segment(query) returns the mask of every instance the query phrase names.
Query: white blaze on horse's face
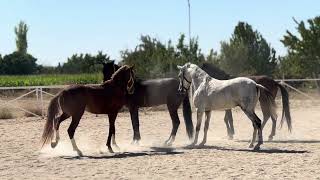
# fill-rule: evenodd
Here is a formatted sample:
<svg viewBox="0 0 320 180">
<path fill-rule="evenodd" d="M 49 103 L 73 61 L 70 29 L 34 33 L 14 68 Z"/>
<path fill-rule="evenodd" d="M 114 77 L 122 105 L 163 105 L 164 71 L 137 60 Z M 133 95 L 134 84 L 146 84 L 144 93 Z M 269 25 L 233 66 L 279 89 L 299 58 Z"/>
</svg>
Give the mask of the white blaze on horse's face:
<svg viewBox="0 0 320 180">
<path fill-rule="evenodd" d="M 133 94 L 134 92 L 134 76 L 132 71 L 132 67 L 130 70 L 130 77 L 127 83 L 127 88 L 128 94 Z"/>
</svg>

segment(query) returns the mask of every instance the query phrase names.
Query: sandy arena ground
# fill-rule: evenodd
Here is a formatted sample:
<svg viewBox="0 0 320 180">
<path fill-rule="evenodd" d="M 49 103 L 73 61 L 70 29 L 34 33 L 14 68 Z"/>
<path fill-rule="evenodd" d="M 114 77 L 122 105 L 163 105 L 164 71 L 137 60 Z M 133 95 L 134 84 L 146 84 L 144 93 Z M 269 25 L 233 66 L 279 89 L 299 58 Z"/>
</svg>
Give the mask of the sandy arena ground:
<svg viewBox="0 0 320 180">
<path fill-rule="evenodd" d="M 107 152 L 105 145 L 108 127 L 108 123 L 105 116 L 101 115 L 97 117 L 91 114 L 86 114 L 81 121 L 75 135 L 79 148 L 83 151 L 85 157 L 77 157 L 73 151 L 66 131 L 69 125 L 70 120 L 63 123 L 60 130 L 61 139 L 60 144 L 54 149 L 47 147 L 41 150 L 39 148 L 39 142 L 45 121 L 38 118 L 21 118 L 10 120 L 0 120 L 0 175 L 1 179 L 69 179 L 73 178 L 84 179 L 320 179 L 320 104 L 307 101 L 297 101 L 292 103 L 291 111 L 293 119 L 293 133 L 288 133 L 287 128 L 278 129 L 273 142 L 266 142 L 261 147 L 262 151 L 258 152 L 251 151 L 248 147 L 252 132 L 251 123 L 239 109 L 233 110 L 234 114 L 236 133 L 234 140 L 227 140 L 226 129 L 223 121 L 224 111 L 213 112 L 206 146 L 192 149 L 184 148 L 189 142 L 186 136 L 185 127 L 180 110 L 181 122 L 176 141 L 172 148 L 166 148 L 161 145 L 168 137 L 171 130 L 171 121 L 167 111 L 148 111 L 147 114 L 140 112 L 141 130 L 142 140 L 139 147 L 131 145 L 132 131 L 129 113 L 120 113 L 116 122 L 116 139 L 121 149 L 113 154 Z M 269 121 L 264 131 L 264 138 L 267 139 L 271 126 L 271 121 Z M 202 124 L 199 141 L 202 141 L 203 128 Z M 261 115 L 260 110 L 257 110 L 259 118 Z M 279 106 L 278 115 L 282 115 Z M 195 124 L 195 113 L 192 118 Z"/>
</svg>

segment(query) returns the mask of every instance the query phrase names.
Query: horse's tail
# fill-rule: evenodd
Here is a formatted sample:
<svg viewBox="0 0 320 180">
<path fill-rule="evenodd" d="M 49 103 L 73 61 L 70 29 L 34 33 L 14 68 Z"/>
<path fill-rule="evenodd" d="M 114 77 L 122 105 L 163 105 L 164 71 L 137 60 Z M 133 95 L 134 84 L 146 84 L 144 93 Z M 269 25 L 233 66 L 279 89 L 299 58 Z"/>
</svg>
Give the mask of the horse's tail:
<svg viewBox="0 0 320 180">
<path fill-rule="evenodd" d="M 47 118 L 44 128 L 44 129 L 41 140 L 41 147 L 42 147 L 46 144 L 50 143 L 53 137 L 54 131 L 54 127 L 56 117 L 59 112 L 60 107 L 59 103 L 60 93 L 54 97 L 50 102 L 48 107 Z"/>
<path fill-rule="evenodd" d="M 257 87 L 260 91 L 261 92 L 261 96 L 263 96 L 266 101 L 266 102 L 268 106 L 269 111 L 271 115 L 271 116 L 276 118 L 277 117 L 276 110 L 276 106 L 275 99 L 273 97 L 272 93 L 265 87 L 260 84 L 256 84 Z"/>
<path fill-rule="evenodd" d="M 194 129 L 192 119 L 192 114 L 191 107 L 189 99 L 189 97 L 190 96 L 186 95 L 183 101 L 183 114 L 186 127 L 186 129 L 189 139 L 192 139 L 193 137 Z"/>
<path fill-rule="evenodd" d="M 292 124 L 290 112 L 289 103 L 289 95 L 287 91 L 284 86 L 280 85 L 282 84 L 277 83 L 277 84 L 281 91 L 282 97 L 282 102 L 283 108 L 281 122 L 280 127 L 282 127 L 284 119 L 286 119 L 286 124 L 287 122 L 289 132 L 291 132 L 292 128 Z"/>
</svg>

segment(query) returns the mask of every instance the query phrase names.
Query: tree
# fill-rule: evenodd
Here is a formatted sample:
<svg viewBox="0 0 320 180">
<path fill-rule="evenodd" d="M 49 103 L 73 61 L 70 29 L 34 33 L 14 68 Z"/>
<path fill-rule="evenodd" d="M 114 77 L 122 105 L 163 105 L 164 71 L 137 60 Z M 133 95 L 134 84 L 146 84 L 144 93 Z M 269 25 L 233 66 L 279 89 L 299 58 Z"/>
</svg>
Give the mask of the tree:
<svg viewBox="0 0 320 180">
<path fill-rule="evenodd" d="M 198 39 L 192 39 L 189 46 L 184 44 L 185 36 L 182 34 L 179 38 L 177 45 L 174 47 L 170 39 L 166 44 L 161 42 L 155 38 L 151 38 L 150 36 L 140 36 L 140 44 L 136 46 L 135 50 L 126 50 L 121 52 L 122 61 L 120 62 L 123 64 L 130 64 L 135 65 L 136 74 L 142 78 L 148 78 L 171 77 L 176 76 L 177 72 L 176 65 L 180 65 L 190 61 L 194 63 L 198 64 L 204 61 L 204 57 L 201 53 L 198 43 Z"/>
<path fill-rule="evenodd" d="M 37 72 L 37 66 L 36 61 L 38 60 L 31 55 L 29 54 L 24 54 L 20 52 L 13 52 L 12 54 L 6 55 L 3 58 L 1 64 L 0 62 L 2 69 L 2 74 L 11 74 L 15 75 L 28 74 L 32 74 Z"/>
<path fill-rule="evenodd" d="M 273 73 L 277 64 L 276 60 L 276 51 L 272 48 L 258 31 L 252 29 L 252 26 L 244 22 L 239 22 L 235 28 L 231 38 L 230 38 L 229 42 L 221 42 L 221 51 L 220 58 L 219 62 L 221 67 L 230 73 L 237 76 L 242 75 L 257 75 L 261 74 L 270 75 Z"/>
<path fill-rule="evenodd" d="M 90 54 L 74 54 L 70 57 L 68 58 L 66 63 L 64 63 L 61 67 L 60 63 L 59 65 L 56 70 L 64 73 L 85 73 L 100 72 L 102 68 L 102 63 L 110 60 L 110 58 L 107 54 L 103 54 L 100 50 L 97 55 L 94 56 Z"/>
<path fill-rule="evenodd" d="M 288 48 L 288 56 L 284 58 L 281 62 L 281 70 L 286 76 L 305 77 L 311 77 L 315 74 L 320 74 L 320 16 L 314 17 L 316 18 L 306 20 L 308 24 L 307 27 L 303 21 L 298 22 L 294 18 L 294 21 L 297 25 L 296 29 L 297 29 L 299 35 L 295 35 L 287 30 L 286 34 L 281 41 L 284 45 L 284 46 Z"/>
<path fill-rule="evenodd" d="M 27 24 L 26 24 L 22 21 L 21 20 L 17 27 L 16 25 L 15 29 L 16 39 L 16 43 L 17 51 L 23 54 L 26 54 L 27 52 L 27 46 L 28 48 L 27 40 L 27 36 L 28 28 Z"/>
<path fill-rule="evenodd" d="M 130 64 L 135 66 L 136 73 L 139 77 L 144 78 L 149 78 L 162 77 L 167 76 L 168 72 L 173 69 L 173 63 L 175 56 L 174 52 L 174 48 L 171 44 L 171 41 L 169 41 L 167 46 L 163 43 L 156 39 L 149 36 L 141 36 L 140 39 L 141 43 L 133 50 L 126 50 L 121 52 L 122 64 Z"/>
<path fill-rule="evenodd" d="M 2 55 L 0 53 L 0 74 L 4 74 L 3 63 Z"/>
</svg>

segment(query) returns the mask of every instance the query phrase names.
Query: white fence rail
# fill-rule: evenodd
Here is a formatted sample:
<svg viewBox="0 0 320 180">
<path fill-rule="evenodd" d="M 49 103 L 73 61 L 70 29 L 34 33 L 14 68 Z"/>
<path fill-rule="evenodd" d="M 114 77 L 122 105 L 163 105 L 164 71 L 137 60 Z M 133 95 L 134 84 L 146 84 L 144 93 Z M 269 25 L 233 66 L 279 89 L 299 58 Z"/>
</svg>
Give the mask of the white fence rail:
<svg viewBox="0 0 320 180">
<path fill-rule="evenodd" d="M 283 85 L 295 91 L 313 101 L 314 101 L 314 98 L 303 92 L 296 88 L 292 86 L 285 82 L 306 82 L 308 81 L 315 82 L 315 84 L 318 90 L 318 92 L 320 92 L 320 88 L 317 82 L 318 81 L 320 81 L 320 79 L 277 79 L 275 80 L 279 82 Z"/>
<path fill-rule="evenodd" d="M 52 97 L 55 96 L 55 95 L 48 92 L 43 89 L 49 89 L 47 90 L 54 89 L 62 89 L 68 87 L 67 85 L 56 85 L 54 86 L 34 86 L 14 87 L 0 87 L 0 91 L 3 90 L 27 90 L 29 91 L 11 100 L 4 100 L 0 99 L 0 107 L 4 107 L 4 106 L 8 107 L 12 107 L 38 117 L 44 117 L 45 115 L 44 102 L 43 96 L 44 94 Z M 15 102 L 33 93 L 35 93 L 38 106 L 41 108 L 41 115 L 36 114 L 28 110 L 27 109 L 14 104 L 14 102 Z M 287 82 L 303 82 L 312 81 L 317 82 L 315 81 L 320 81 L 320 79 L 276 79 L 276 80 L 285 86 L 312 100 L 314 100 L 314 98 L 294 87 L 288 84 Z M 319 88 L 319 87 L 316 82 L 317 88 Z"/>
<path fill-rule="evenodd" d="M 45 94 L 53 97 L 55 95 L 45 91 L 42 89 L 61 89 L 67 87 L 67 86 L 60 85 L 58 86 L 34 86 L 14 87 L 0 87 L 0 90 L 25 90 L 29 91 L 11 100 L 7 100 L 7 101 L 0 99 L 0 107 L 10 107 L 15 108 L 37 117 L 44 117 L 45 115 L 43 95 Z M 25 108 L 18 106 L 20 105 L 16 105 L 13 103 L 33 93 L 35 93 L 36 97 L 36 100 L 38 105 L 41 109 L 41 115 L 36 114 L 30 111 Z"/>
</svg>

